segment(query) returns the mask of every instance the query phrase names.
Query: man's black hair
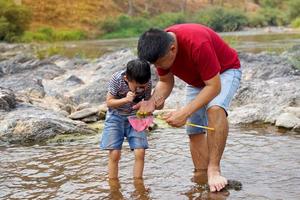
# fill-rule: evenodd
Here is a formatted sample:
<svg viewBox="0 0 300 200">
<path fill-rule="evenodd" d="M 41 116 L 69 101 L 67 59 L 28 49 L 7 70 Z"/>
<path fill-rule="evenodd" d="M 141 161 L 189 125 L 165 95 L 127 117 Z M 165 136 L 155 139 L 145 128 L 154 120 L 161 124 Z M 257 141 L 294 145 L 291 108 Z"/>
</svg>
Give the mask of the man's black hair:
<svg viewBox="0 0 300 200">
<path fill-rule="evenodd" d="M 174 42 L 174 38 L 171 35 L 164 31 L 159 29 L 154 28 L 150 28 L 150 29 L 142 34 L 139 39 L 137 48 L 138 52 L 138 58 L 146 60 L 151 63 L 157 62 L 156 61 L 160 58 L 164 56 L 165 56 L 169 49 L 170 45 Z"/>
<path fill-rule="evenodd" d="M 150 80 L 151 76 L 150 64 L 145 60 L 137 59 L 136 59 L 129 61 L 127 64 L 126 72 L 126 76 L 129 81 L 134 81 L 140 84 L 144 84 L 148 82 Z"/>
</svg>

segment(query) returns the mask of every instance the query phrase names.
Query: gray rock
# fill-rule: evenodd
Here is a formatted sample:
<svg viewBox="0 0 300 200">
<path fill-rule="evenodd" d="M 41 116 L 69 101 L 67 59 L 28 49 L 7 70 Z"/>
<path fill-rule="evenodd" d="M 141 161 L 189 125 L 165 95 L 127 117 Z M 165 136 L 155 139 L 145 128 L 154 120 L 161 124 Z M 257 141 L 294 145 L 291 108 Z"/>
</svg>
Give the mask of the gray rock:
<svg viewBox="0 0 300 200">
<path fill-rule="evenodd" d="M 291 129 L 294 128 L 300 124 L 300 118 L 299 118 L 296 116 L 290 113 L 282 113 L 277 119 L 275 125 L 279 127 L 283 127 Z"/>
<path fill-rule="evenodd" d="M 99 120 L 98 116 L 97 115 L 93 115 L 82 119 L 80 120 L 87 123 L 95 122 Z"/>
<path fill-rule="evenodd" d="M 84 109 L 87 108 L 91 107 L 90 103 L 86 102 L 85 103 L 79 104 L 75 109 L 75 111 L 79 111 Z"/>
<path fill-rule="evenodd" d="M 97 113 L 98 111 L 99 113 L 99 109 L 97 108 L 85 108 L 85 109 L 78 111 L 75 112 L 70 115 L 69 116 L 70 119 L 75 119 L 73 120 L 82 119 L 88 117 Z"/>
<path fill-rule="evenodd" d="M 0 87 L 0 110 L 8 111 L 15 107 L 16 103 L 16 99 L 14 94 L 12 90 L 8 89 L 7 89 Z"/>
<path fill-rule="evenodd" d="M 0 140 L 5 142 L 14 143 L 22 143 L 20 144 L 43 142 L 58 135 L 63 134 L 95 134 L 95 131 L 87 127 L 85 123 L 71 120 L 58 113 L 48 110 L 34 106 L 26 104 L 19 104 L 15 109 L 9 112 L 0 112 Z"/>
<path fill-rule="evenodd" d="M 300 107 L 287 107 L 283 110 L 287 113 L 289 113 L 296 116 L 296 117 L 300 118 Z"/>
</svg>

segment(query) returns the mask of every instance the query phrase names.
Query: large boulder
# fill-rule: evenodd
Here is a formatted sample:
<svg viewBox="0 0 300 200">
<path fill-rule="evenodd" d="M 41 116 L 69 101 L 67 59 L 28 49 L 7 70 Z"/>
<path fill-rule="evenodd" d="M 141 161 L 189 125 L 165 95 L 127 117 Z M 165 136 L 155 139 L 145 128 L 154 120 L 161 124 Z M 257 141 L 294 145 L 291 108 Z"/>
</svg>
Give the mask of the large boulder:
<svg viewBox="0 0 300 200">
<path fill-rule="evenodd" d="M 239 124 L 250 123 L 254 123 L 258 122 L 275 124 L 277 126 L 284 127 L 290 129 L 294 129 L 299 126 L 299 116 L 292 114 L 300 108 L 300 81 L 299 70 L 287 59 L 286 52 L 282 55 L 270 54 L 266 53 L 254 54 L 245 53 L 240 55 L 243 74 L 240 88 L 239 89 L 232 104 L 229 116 L 230 122 Z M 289 117 L 289 123 L 285 120 L 283 118 L 290 115 L 294 115 L 294 117 Z M 285 109 L 291 107 L 294 109 Z"/>
<path fill-rule="evenodd" d="M 96 134 L 96 131 L 88 128 L 86 124 L 82 122 L 72 120 L 59 113 L 49 110 L 35 106 L 27 104 L 18 104 L 17 107 L 9 112 L 0 111 L 0 141 L 4 142 L 15 143 L 27 144 L 34 143 L 43 142 L 54 137 L 58 135 L 64 134 Z"/>
</svg>

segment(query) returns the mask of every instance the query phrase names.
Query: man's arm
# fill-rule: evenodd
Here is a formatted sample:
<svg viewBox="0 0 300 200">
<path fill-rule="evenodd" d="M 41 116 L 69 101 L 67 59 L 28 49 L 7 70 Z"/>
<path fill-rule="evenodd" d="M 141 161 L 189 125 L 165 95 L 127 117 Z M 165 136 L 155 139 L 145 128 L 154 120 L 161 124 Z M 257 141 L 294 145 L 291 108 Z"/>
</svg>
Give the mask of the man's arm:
<svg viewBox="0 0 300 200">
<path fill-rule="evenodd" d="M 204 87 L 194 100 L 193 100 L 188 104 L 179 110 L 171 113 L 167 116 L 166 117 L 166 122 L 175 127 L 179 127 L 183 126 L 186 122 L 187 118 L 210 101 L 216 96 L 218 95 L 221 89 L 221 83 L 219 74 L 217 74 L 217 75 L 210 79 L 206 81 L 203 82 L 205 82 L 205 86 Z"/>
<path fill-rule="evenodd" d="M 170 95 L 174 86 L 174 76 L 170 71 L 169 73 L 163 76 L 159 76 L 159 80 L 150 99 L 152 102 L 153 100 L 156 109 L 161 109 L 160 106 L 161 108 L 164 104 L 165 99 Z"/>
<path fill-rule="evenodd" d="M 196 97 L 196 98 L 184 107 L 183 108 L 184 112 L 189 116 L 205 105 L 215 97 L 218 95 L 221 90 L 221 84 L 220 77 L 219 73 L 212 78 L 206 81 L 204 81 L 205 85 L 203 89 L 201 91 Z"/>
<path fill-rule="evenodd" d="M 147 101 L 143 101 L 139 103 L 132 108 L 137 109 L 139 109 L 139 112 L 151 113 L 156 109 L 160 109 L 164 104 L 165 99 L 169 96 L 173 88 L 174 84 L 174 76 L 170 71 L 169 73 L 163 76 L 159 76 L 159 80 L 150 99 Z"/>
</svg>

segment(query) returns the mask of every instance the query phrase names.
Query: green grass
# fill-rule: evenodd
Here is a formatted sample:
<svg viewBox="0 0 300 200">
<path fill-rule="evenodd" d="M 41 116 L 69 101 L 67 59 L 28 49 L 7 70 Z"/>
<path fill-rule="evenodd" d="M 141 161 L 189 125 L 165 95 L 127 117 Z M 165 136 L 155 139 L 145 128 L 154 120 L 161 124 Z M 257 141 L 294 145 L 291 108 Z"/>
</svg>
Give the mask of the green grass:
<svg viewBox="0 0 300 200">
<path fill-rule="evenodd" d="M 86 35 L 86 33 L 80 30 L 55 30 L 49 27 L 42 27 L 40 28 L 34 32 L 30 31 L 26 31 L 23 36 L 19 39 L 22 42 L 31 42 L 35 41 L 42 42 L 48 42 L 63 41 L 82 40 L 87 38 Z"/>
<path fill-rule="evenodd" d="M 299 17 L 295 19 L 294 19 L 291 24 L 292 26 L 292 27 L 296 28 L 300 28 L 300 17 Z"/>
</svg>

